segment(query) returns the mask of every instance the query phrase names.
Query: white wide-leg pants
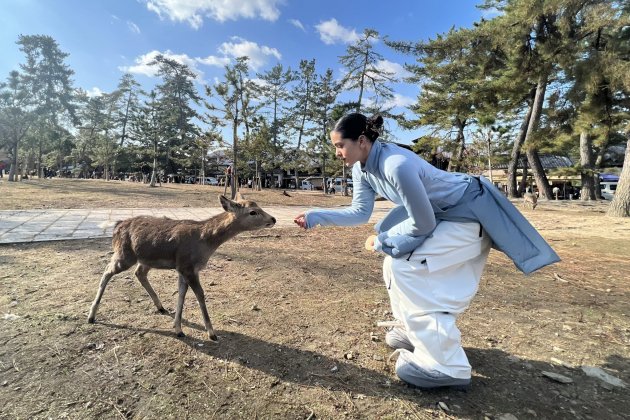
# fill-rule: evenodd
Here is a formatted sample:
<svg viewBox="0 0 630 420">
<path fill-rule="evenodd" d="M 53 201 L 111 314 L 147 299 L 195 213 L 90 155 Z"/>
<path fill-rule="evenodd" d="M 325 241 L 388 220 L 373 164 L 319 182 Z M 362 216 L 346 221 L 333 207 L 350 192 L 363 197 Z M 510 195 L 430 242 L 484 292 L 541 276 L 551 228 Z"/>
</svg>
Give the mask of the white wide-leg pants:
<svg viewBox="0 0 630 420">
<path fill-rule="evenodd" d="M 463 223 L 442 221 L 437 227 L 432 236 L 413 252 L 410 258 L 393 258 L 388 255 L 385 259 L 383 269 L 385 283 L 389 294 L 393 316 L 404 323 L 410 342 L 414 345 L 413 362 L 423 368 L 436 370 L 454 378 L 467 379 L 471 377 L 471 367 L 461 345 L 461 336 L 456 324 L 456 317 L 467 308 L 477 291 L 480 279 L 491 245 L 491 240 L 482 232 L 479 223 Z"/>
</svg>

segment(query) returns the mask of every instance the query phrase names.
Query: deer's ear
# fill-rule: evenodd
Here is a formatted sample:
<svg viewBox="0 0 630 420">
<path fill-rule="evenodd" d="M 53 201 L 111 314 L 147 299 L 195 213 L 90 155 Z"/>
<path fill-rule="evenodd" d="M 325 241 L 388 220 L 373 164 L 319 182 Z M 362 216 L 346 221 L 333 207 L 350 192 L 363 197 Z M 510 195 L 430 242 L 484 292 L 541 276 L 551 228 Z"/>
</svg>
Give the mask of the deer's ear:
<svg viewBox="0 0 630 420">
<path fill-rule="evenodd" d="M 223 195 L 219 195 L 219 199 L 222 206 L 225 211 L 230 211 L 234 203 Z"/>
</svg>

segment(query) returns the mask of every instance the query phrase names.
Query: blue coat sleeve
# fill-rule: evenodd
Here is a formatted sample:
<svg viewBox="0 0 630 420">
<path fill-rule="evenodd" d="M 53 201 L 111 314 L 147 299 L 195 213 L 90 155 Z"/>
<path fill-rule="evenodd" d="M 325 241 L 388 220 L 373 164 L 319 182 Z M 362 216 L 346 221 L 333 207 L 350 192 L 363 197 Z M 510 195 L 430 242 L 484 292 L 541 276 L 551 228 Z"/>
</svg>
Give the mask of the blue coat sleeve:
<svg viewBox="0 0 630 420">
<path fill-rule="evenodd" d="M 400 222 L 390 227 L 386 231 L 382 231 L 378 236 L 378 240 L 382 245 L 387 245 L 387 239 L 394 236 L 421 237 L 430 235 L 436 226 L 436 219 L 429 198 L 422 182 L 417 168 L 403 158 L 396 161 L 387 161 L 385 167 L 385 175 L 387 179 L 397 191 L 400 197 L 401 204 L 406 210 L 408 217 Z"/>
<path fill-rule="evenodd" d="M 374 207 L 375 192 L 367 181 L 361 178 L 360 169 L 355 166 L 353 169 L 353 199 L 350 207 L 343 209 L 316 209 L 310 210 L 305 213 L 306 227 L 311 228 L 320 225 L 325 226 L 329 225 L 348 226 L 363 224 L 368 222 Z"/>
</svg>

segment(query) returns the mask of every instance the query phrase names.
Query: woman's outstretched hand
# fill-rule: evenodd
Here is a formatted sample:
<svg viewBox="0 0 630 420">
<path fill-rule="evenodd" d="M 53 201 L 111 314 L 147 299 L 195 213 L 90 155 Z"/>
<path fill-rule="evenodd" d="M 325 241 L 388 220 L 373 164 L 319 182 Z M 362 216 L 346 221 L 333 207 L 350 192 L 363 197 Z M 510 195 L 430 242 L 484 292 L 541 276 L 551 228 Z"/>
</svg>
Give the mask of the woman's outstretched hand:
<svg viewBox="0 0 630 420">
<path fill-rule="evenodd" d="M 366 239 L 365 244 L 365 249 L 370 251 L 374 251 L 374 246 L 376 235 L 371 235 Z"/>
<path fill-rule="evenodd" d="M 304 213 L 300 213 L 299 215 L 294 218 L 294 223 L 295 223 L 300 227 L 306 229 L 307 227 L 305 216 L 305 214 Z"/>
</svg>

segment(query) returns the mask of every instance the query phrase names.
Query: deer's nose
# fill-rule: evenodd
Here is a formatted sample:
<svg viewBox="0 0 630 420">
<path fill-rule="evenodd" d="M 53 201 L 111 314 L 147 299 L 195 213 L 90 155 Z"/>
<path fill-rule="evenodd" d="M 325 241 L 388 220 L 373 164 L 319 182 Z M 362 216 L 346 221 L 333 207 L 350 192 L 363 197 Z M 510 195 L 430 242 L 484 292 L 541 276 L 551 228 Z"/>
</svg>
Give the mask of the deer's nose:
<svg viewBox="0 0 630 420">
<path fill-rule="evenodd" d="M 275 224 L 276 222 L 276 218 L 275 217 L 271 217 L 272 222 Z"/>
</svg>

